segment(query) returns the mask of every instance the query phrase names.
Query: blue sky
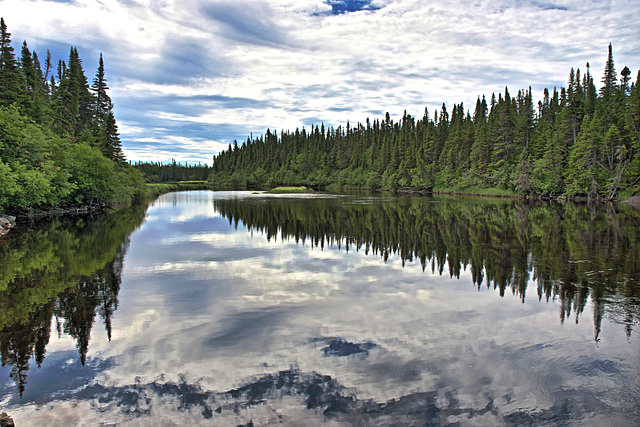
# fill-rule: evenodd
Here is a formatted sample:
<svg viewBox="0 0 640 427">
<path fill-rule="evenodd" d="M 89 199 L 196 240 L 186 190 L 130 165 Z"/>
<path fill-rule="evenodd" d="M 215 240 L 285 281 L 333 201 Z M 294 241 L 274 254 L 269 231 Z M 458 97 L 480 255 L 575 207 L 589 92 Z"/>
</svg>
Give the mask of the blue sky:
<svg viewBox="0 0 640 427">
<path fill-rule="evenodd" d="M 463 103 L 472 109 L 477 97 L 504 91 L 505 84 L 512 95 L 530 86 L 538 99 L 544 87 L 565 86 L 571 66 L 583 70 L 588 61 L 599 85 L 609 42 L 613 44 L 616 71 L 628 65 L 635 80 L 640 62 L 640 3 L 636 1 L 561 0 L 556 1 L 492 0 L 436 2 L 421 0 L 59 0 L 0 0 L 0 10 L 12 35 L 13 46 L 18 51 L 23 39 L 44 59 L 48 48 L 56 59 L 66 59 L 70 46 L 78 47 L 88 79 L 92 80 L 102 51 L 125 153 L 130 160 L 208 162 L 230 143 L 271 130 L 310 128 L 312 124 L 338 125 L 380 118 L 388 111 L 395 120 L 405 112 L 421 118 L 426 106 L 431 114 L 443 104 Z"/>
</svg>

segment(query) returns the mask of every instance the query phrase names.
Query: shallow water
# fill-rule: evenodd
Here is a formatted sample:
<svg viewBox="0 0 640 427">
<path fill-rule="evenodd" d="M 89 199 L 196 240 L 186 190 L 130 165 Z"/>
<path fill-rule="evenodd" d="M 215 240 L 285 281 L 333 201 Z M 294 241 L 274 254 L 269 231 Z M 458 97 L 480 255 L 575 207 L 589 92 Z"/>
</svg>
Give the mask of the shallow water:
<svg viewBox="0 0 640 427">
<path fill-rule="evenodd" d="M 514 201 L 362 195 L 270 195 L 257 193 L 200 191 L 165 194 L 151 204 L 94 220 L 64 222 L 11 235 L 0 242 L 0 405 L 20 426 L 65 424 L 198 425 L 294 424 L 363 425 L 633 425 L 640 417 L 640 280 L 640 214 L 622 207 L 532 203 Z"/>
</svg>

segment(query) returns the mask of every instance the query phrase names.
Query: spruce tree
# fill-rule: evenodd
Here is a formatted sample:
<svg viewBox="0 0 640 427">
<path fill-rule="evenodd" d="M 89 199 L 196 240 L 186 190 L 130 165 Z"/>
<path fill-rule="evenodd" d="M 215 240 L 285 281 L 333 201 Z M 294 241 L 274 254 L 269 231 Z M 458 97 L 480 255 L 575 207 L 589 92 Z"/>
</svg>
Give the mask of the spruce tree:
<svg viewBox="0 0 640 427">
<path fill-rule="evenodd" d="M 606 102 L 615 95 L 617 87 L 617 79 L 615 70 L 611 42 L 608 47 L 608 57 L 605 66 L 604 74 L 602 80 L 603 85 L 600 90 L 600 93 L 604 101 Z"/>
<path fill-rule="evenodd" d="M 595 106 L 597 98 L 597 92 L 590 71 L 590 65 L 587 61 L 586 68 L 587 66 L 587 71 L 584 77 L 583 85 L 584 91 L 583 114 L 593 116 L 595 110 Z"/>
<path fill-rule="evenodd" d="M 60 134 L 69 134 L 77 138 L 86 133 L 92 126 L 94 115 L 94 99 L 90 91 L 87 79 L 82 68 L 82 62 L 79 57 L 77 49 L 72 47 L 70 50 L 68 65 L 60 60 L 58 68 L 58 79 L 59 83 L 56 89 L 56 96 L 54 100 L 54 129 Z"/>
<path fill-rule="evenodd" d="M 590 120 L 589 116 L 585 116 L 583 125 L 577 143 L 572 147 L 565 175 L 567 187 L 566 191 L 570 195 L 587 195 L 590 199 L 597 198 L 602 186 L 600 178 L 601 174 L 601 167 L 599 163 L 599 154 L 602 148 L 604 142 L 601 133 L 601 126 L 600 121 L 597 116 Z"/>
<path fill-rule="evenodd" d="M 629 84 L 631 72 L 629 68 L 626 65 L 621 72 L 621 77 L 622 75 L 620 86 L 623 93 L 625 93 L 629 92 Z"/>
<path fill-rule="evenodd" d="M 631 194 L 640 194 L 640 69 L 637 75 L 637 79 L 635 84 L 630 91 L 627 107 L 625 129 L 631 137 L 629 153 L 631 162 L 626 172 L 628 181 L 628 188 Z"/>
<path fill-rule="evenodd" d="M 99 64 L 91 89 L 94 94 L 95 100 L 95 118 L 98 123 L 102 123 L 105 119 L 105 115 L 109 113 L 111 104 L 111 100 L 107 92 L 109 88 L 107 84 L 102 53 L 100 53 Z"/>
<path fill-rule="evenodd" d="M 106 157 L 121 163 L 125 162 L 126 159 L 122 150 L 121 141 L 119 137 L 118 129 L 113 111 L 113 105 L 109 101 L 108 111 L 104 116 L 104 120 L 101 126 L 99 141 L 103 153 Z"/>
<path fill-rule="evenodd" d="M 7 31 L 7 27 L 3 18 L 0 18 L 0 106 L 8 106 L 14 104 L 23 109 L 26 100 L 25 87 L 26 83 L 16 60 L 10 37 L 12 34 Z"/>
<path fill-rule="evenodd" d="M 61 60 L 59 60 L 57 70 L 57 86 L 52 75 L 51 87 L 52 86 L 51 102 L 53 113 L 53 118 L 52 129 L 59 135 L 73 135 L 73 132 L 77 118 L 77 101 L 73 94 L 73 89 L 70 78 L 68 74 L 66 64 Z"/>
<path fill-rule="evenodd" d="M 79 57 L 78 52 L 76 48 L 72 48 L 72 53 L 69 59 L 69 69 L 71 78 L 78 104 L 77 119 L 75 131 L 76 136 L 84 130 L 90 129 L 93 121 L 94 113 L 93 105 L 95 101 L 91 93 L 87 78 L 82 67 L 82 61 Z"/>
<path fill-rule="evenodd" d="M 26 79 L 27 87 L 27 91 L 32 91 L 34 86 L 36 85 L 35 69 L 34 69 L 32 56 L 26 41 L 24 41 L 22 46 L 21 53 L 21 59 L 20 61 L 23 74 Z"/>
<path fill-rule="evenodd" d="M 27 95 L 25 105 L 26 114 L 32 118 L 37 123 L 43 123 L 48 115 L 48 105 L 49 101 L 46 95 L 45 90 L 44 78 L 37 55 L 34 50 L 33 54 L 29 49 L 26 40 L 23 44 L 21 54 L 21 62 L 23 74 L 26 81 L 26 87 Z"/>
<path fill-rule="evenodd" d="M 104 155 L 107 157 L 117 161 L 124 161 L 124 155 L 122 151 L 111 100 L 107 92 L 109 88 L 106 81 L 104 63 L 102 54 L 100 54 L 99 65 L 91 87 L 95 99 L 94 106 L 94 132 L 98 139 L 98 144 Z"/>
<path fill-rule="evenodd" d="M 47 55 L 45 61 L 45 70 L 43 74 L 43 75 L 45 82 L 48 80 L 49 76 L 49 72 L 51 72 L 53 67 L 51 54 L 49 50 L 47 50 Z"/>
</svg>

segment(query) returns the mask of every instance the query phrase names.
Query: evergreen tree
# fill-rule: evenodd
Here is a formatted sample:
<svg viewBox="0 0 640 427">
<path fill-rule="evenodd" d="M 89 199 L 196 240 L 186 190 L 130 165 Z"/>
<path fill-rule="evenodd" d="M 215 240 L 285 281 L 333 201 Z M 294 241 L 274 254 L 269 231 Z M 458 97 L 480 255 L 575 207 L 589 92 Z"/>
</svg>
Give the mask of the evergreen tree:
<svg viewBox="0 0 640 427">
<path fill-rule="evenodd" d="M 56 90 L 56 96 L 54 100 L 54 128 L 61 135 L 68 134 L 78 138 L 82 136 L 86 137 L 85 131 L 91 129 L 94 116 L 94 99 L 89 89 L 88 81 L 84 73 L 77 49 L 72 47 L 69 54 L 68 65 L 61 61 L 58 68 L 58 76 L 59 84 Z"/>
<path fill-rule="evenodd" d="M 116 122 L 113 112 L 113 108 L 110 102 L 108 110 L 104 117 L 104 121 L 101 127 L 99 138 L 101 144 L 101 148 L 105 157 L 122 163 L 126 160 L 123 152 Z"/>
<path fill-rule="evenodd" d="M 597 198 L 602 188 L 601 175 L 601 167 L 599 163 L 599 154 L 603 143 L 603 139 L 600 133 L 600 124 L 597 117 L 591 120 L 586 115 L 578 141 L 571 150 L 566 176 L 567 184 L 567 192 L 571 195 L 585 195 L 592 199 Z"/>
<path fill-rule="evenodd" d="M 21 52 L 21 61 L 22 70 L 26 83 L 27 96 L 26 109 L 26 114 L 32 118 L 37 123 L 43 123 L 48 115 L 48 107 L 49 101 L 46 95 L 44 78 L 37 55 L 34 50 L 33 54 L 28 48 L 27 42 L 24 41 Z"/>
<path fill-rule="evenodd" d="M 584 107 L 583 114 L 593 116 L 595 110 L 595 106 L 597 98 L 597 92 L 594 84 L 593 79 L 590 73 L 590 65 L 587 61 L 586 68 L 587 66 L 587 71 L 584 77 L 583 85 L 584 91 Z"/>
<path fill-rule="evenodd" d="M 113 105 L 108 94 L 109 89 L 105 75 L 105 69 L 102 53 L 100 55 L 98 68 L 90 90 L 94 93 L 94 132 L 98 139 L 98 144 L 104 155 L 108 158 L 121 162 L 125 162 L 125 157 L 122 151 L 121 144 L 113 111 Z"/>
<path fill-rule="evenodd" d="M 614 96 L 617 88 L 617 79 L 614 64 L 612 48 L 611 42 L 608 47 L 608 55 L 602 80 L 603 85 L 600 90 L 600 93 L 605 103 Z"/>
<path fill-rule="evenodd" d="M 632 195 L 640 193 L 640 69 L 635 83 L 630 91 L 626 114 L 625 127 L 626 131 L 630 137 L 629 152 L 630 164 L 627 170 L 628 188 Z"/>
<path fill-rule="evenodd" d="M 22 47 L 19 64 L 14 57 L 9 35 L 3 18 L 0 22 L 1 37 L 0 64 L 0 211 L 7 209 L 19 212 L 25 209 L 48 210 L 52 207 L 86 205 L 89 209 L 100 208 L 115 201 L 126 201 L 141 191 L 142 176 L 125 163 L 111 102 L 107 104 L 102 132 L 106 156 L 94 146 L 98 139 L 91 131 L 94 124 L 94 98 L 91 93 L 76 48 L 71 48 L 68 68 L 63 61 L 59 61 L 58 83 L 53 75 L 49 86 L 47 82 L 52 62 L 48 52 L 44 75 L 37 54 L 30 51 L 25 41 Z"/>
<path fill-rule="evenodd" d="M 105 121 L 105 117 L 111 109 L 111 100 L 107 92 L 109 90 L 106 79 L 102 52 L 99 59 L 99 64 L 97 72 L 92 84 L 91 89 L 95 97 L 95 113 L 96 122 L 100 124 Z"/>
<path fill-rule="evenodd" d="M 43 74 L 45 85 L 48 80 L 49 76 L 49 71 L 50 73 L 53 67 L 51 54 L 49 50 L 47 50 L 47 55 L 45 61 L 45 70 Z M 53 73 L 52 76 L 53 78 Z"/>
<path fill-rule="evenodd" d="M 26 83 L 15 58 L 14 50 L 11 44 L 10 34 L 8 31 L 4 19 L 0 17 L 0 106 L 8 106 L 14 104 L 23 109 L 27 100 L 25 90 Z"/>
<path fill-rule="evenodd" d="M 620 85 L 621 90 L 625 93 L 629 92 L 629 84 L 631 72 L 629 68 L 626 65 L 621 72 L 621 76 L 622 76 L 621 80 Z"/>
</svg>

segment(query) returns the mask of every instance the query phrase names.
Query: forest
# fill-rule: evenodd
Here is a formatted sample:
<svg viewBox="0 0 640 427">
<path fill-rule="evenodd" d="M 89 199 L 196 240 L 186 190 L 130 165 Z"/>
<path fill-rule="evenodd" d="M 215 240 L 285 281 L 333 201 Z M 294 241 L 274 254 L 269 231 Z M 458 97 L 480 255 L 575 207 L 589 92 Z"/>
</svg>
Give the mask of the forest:
<svg viewBox="0 0 640 427">
<path fill-rule="evenodd" d="M 56 67 L 48 50 L 43 67 L 36 52 L 30 50 L 25 40 L 17 59 L 4 18 L 0 22 L 0 212 L 21 214 L 28 211 L 83 207 L 93 210 L 116 202 L 128 200 L 144 191 L 143 175 L 125 161 L 106 78 L 104 62 L 101 54 L 98 68 L 91 85 L 85 75 L 77 49 L 71 46 L 68 61 L 59 60 Z"/>
<path fill-rule="evenodd" d="M 235 143 L 214 157 L 209 183 L 237 188 L 286 185 L 302 185 L 321 188 L 331 186 L 377 189 L 426 189 L 430 191 L 473 193 L 492 190 L 498 193 L 550 198 L 569 197 L 585 197 L 591 200 L 613 200 L 640 194 L 640 70 L 634 85 L 629 67 L 623 67 L 619 79 L 615 69 L 612 48 L 610 44 L 600 90 L 596 89 L 590 66 L 586 63 L 586 72 L 571 69 L 567 87 L 544 91 L 543 99 L 534 104 L 531 88 L 520 90 L 513 97 L 505 86 L 504 94 L 492 94 L 490 100 L 478 97 L 472 115 L 462 103 L 454 104 L 450 114 L 445 104 L 431 115 L 426 108 L 422 118 L 417 119 L 405 113 L 399 122 L 392 121 L 388 112 L 385 118 L 326 129 L 324 124 L 278 133 L 268 129 L 264 135 L 248 139 L 242 144 Z"/>
<path fill-rule="evenodd" d="M 189 165 L 186 161 L 184 165 L 173 159 L 170 163 L 154 162 L 133 162 L 132 165 L 142 173 L 148 183 L 161 183 L 187 181 L 206 181 L 210 172 L 210 167 L 206 164 Z"/>
</svg>

